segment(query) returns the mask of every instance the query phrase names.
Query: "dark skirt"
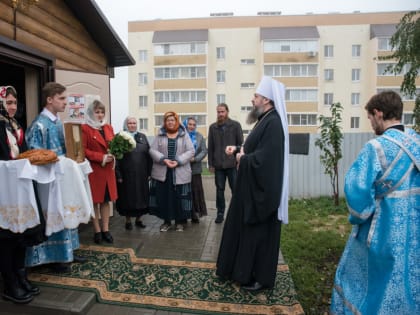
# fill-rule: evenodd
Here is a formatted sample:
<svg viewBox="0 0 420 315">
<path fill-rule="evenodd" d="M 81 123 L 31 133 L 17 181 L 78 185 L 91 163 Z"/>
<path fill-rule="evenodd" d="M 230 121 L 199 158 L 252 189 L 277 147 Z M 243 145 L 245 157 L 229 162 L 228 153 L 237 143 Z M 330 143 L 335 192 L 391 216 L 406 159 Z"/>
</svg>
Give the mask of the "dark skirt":
<svg viewBox="0 0 420 315">
<path fill-rule="evenodd" d="M 122 209 L 118 208 L 118 203 L 117 206 L 117 211 L 121 216 L 132 217 L 139 217 L 150 212 L 148 208 L 142 209 Z"/>
<path fill-rule="evenodd" d="M 178 185 L 173 185 L 173 173 L 171 169 L 168 169 L 165 182 L 162 182 L 152 179 L 150 183 L 150 200 L 149 207 L 150 213 L 162 219 L 166 222 L 173 220 L 177 222 L 184 222 L 191 217 L 192 206 L 191 185 L 190 183 Z"/>
<path fill-rule="evenodd" d="M 192 208 L 193 213 L 193 217 L 195 216 L 194 215 L 199 217 L 207 215 L 207 211 L 204 193 L 201 174 L 194 174 L 196 175 L 192 175 L 192 179 L 191 184 L 192 189 L 193 209 Z"/>
</svg>

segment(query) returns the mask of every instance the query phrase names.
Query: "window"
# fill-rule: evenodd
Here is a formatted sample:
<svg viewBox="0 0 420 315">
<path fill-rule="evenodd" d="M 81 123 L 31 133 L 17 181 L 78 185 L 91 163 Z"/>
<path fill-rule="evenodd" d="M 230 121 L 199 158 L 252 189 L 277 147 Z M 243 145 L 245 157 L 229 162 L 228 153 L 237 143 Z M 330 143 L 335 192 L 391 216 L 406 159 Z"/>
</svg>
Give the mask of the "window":
<svg viewBox="0 0 420 315">
<path fill-rule="evenodd" d="M 353 82 L 357 82 L 360 81 L 360 75 L 361 69 L 352 69 L 352 80 Z"/>
<path fill-rule="evenodd" d="M 334 80 L 334 70 L 332 69 L 325 69 L 324 72 L 325 81 L 330 81 Z"/>
<path fill-rule="evenodd" d="M 355 44 L 356 45 L 352 45 L 352 57 L 360 57 L 361 55 L 361 45 Z"/>
<path fill-rule="evenodd" d="M 329 58 L 334 56 L 333 45 L 325 45 L 324 48 L 324 57 L 329 57 Z"/>
<path fill-rule="evenodd" d="M 204 103 L 206 100 L 206 91 L 194 91 L 188 90 L 186 91 L 163 91 L 155 92 L 155 102 L 158 103 Z"/>
<path fill-rule="evenodd" d="M 195 79 L 206 78 L 206 66 L 193 66 L 191 67 L 156 67 L 154 70 L 155 76 L 155 80 L 170 79 Z"/>
<path fill-rule="evenodd" d="M 147 52 L 147 50 L 139 50 L 139 62 L 147 62 L 148 57 Z"/>
<path fill-rule="evenodd" d="M 147 77 L 147 73 L 139 73 L 139 80 L 138 84 L 139 86 L 146 85 L 147 85 L 148 82 Z"/>
<path fill-rule="evenodd" d="M 225 94 L 218 94 L 216 95 L 217 103 L 217 104 L 226 103 L 225 98 Z"/>
<path fill-rule="evenodd" d="M 333 103 L 333 93 L 324 93 L 324 105 L 332 105 Z"/>
<path fill-rule="evenodd" d="M 317 124 L 317 115 L 315 114 L 287 114 L 288 124 L 288 125 L 295 126 L 316 126 Z"/>
<path fill-rule="evenodd" d="M 241 59 L 241 63 L 242 65 L 251 64 L 255 64 L 255 59 Z"/>
<path fill-rule="evenodd" d="M 148 128 L 148 119 L 146 118 L 139 118 L 139 129 L 142 130 L 147 130 Z"/>
<path fill-rule="evenodd" d="M 397 64 L 393 63 L 380 63 L 378 64 L 377 65 L 377 75 L 380 76 L 402 76 L 406 74 L 409 70 L 410 65 L 409 64 L 405 64 L 401 69 L 399 73 L 395 73 L 392 71 L 394 67 Z"/>
<path fill-rule="evenodd" d="M 226 71 L 217 71 L 216 73 L 217 81 L 215 82 L 220 83 L 224 83 L 225 81 L 225 75 Z"/>
<path fill-rule="evenodd" d="M 399 88 L 393 88 L 389 87 L 387 88 L 383 88 L 377 89 L 377 93 L 380 93 L 384 91 L 388 91 L 391 90 L 398 94 L 399 94 L 403 101 L 414 101 L 415 99 L 415 95 L 419 95 L 420 93 L 420 89 L 416 89 L 415 94 L 412 95 L 412 96 L 401 93 Z"/>
<path fill-rule="evenodd" d="M 405 125 L 414 125 L 415 123 L 415 121 L 413 113 L 403 113 L 402 118 L 402 123 Z"/>
<path fill-rule="evenodd" d="M 252 106 L 241 106 L 241 112 L 245 112 L 243 113 L 250 112 L 252 110 Z"/>
<path fill-rule="evenodd" d="M 264 74 L 269 76 L 276 77 L 313 77 L 318 75 L 318 66 L 315 64 L 288 64 L 284 65 L 264 65 Z"/>
<path fill-rule="evenodd" d="M 291 90 L 286 90 L 286 96 L 285 94 L 286 101 L 303 102 L 317 102 L 318 100 L 318 91 L 315 89 L 295 89 Z"/>
<path fill-rule="evenodd" d="M 251 83 L 247 82 L 249 83 L 241 83 L 240 87 L 243 88 L 253 88 L 255 87 L 255 83 Z"/>
<path fill-rule="evenodd" d="M 360 93 L 351 93 L 351 105 L 360 105 Z"/>
<path fill-rule="evenodd" d="M 189 55 L 206 54 L 207 50 L 207 44 L 204 42 L 192 42 L 191 43 L 187 43 L 165 44 L 158 44 L 154 45 L 154 53 L 156 56 L 175 55 Z"/>
<path fill-rule="evenodd" d="M 225 59 L 225 47 L 217 47 L 216 50 L 217 59 Z"/>
<path fill-rule="evenodd" d="M 390 42 L 390 38 L 378 38 L 378 51 L 391 51 L 392 49 L 391 43 Z"/>
<path fill-rule="evenodd" d="M 148 97 L 143 95 L 139 96 L 139 107 L 142 108 L 146 108 L 148 105 Z"/>
<path fill-rule="evenodd" d="M 318 51 L 318 41 L 314 40 L 275 40 L 271 41 L 264 41 L 264 53 L 286 53 L 293 52 L 291 53 L 300 52 L 305 52 Z"/>
<path fill-rule="evenodd" d="M 351 117 L 351 123 L 350 121 L 351 125 L 350 128 L 353 129 L 358 129 L 359 127 L 360 121 L 360 117 Z"/>
</svg>

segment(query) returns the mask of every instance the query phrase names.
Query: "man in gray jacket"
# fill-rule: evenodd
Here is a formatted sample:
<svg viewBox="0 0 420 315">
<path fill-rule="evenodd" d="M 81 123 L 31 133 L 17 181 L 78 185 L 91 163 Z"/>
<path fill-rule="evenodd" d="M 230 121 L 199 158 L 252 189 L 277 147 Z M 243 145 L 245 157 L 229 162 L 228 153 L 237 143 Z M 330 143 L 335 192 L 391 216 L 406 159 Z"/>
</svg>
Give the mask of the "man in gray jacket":
<svg viewBox="0 0 420 315">
<path fill-rule="evenodd" d="M 210 172 L 215 173 L 216 197 L 217 219 L 216 217 L 215 223 L 222 223 L 224 219 L 225 208 L 226 208 L 224 195 L 226 180 L 227 177 L 232 193 L 233 192 L 236 179 L 236 161 L 233 155 L 228 156 L 225 152 L 226 146 L 241 146 L 243 142 L 243 134 L 241 126 L 239 122 L 229 119 L 229 107 L 224 103 L 220 103 L 217 107 L 217 122 L 210 125 L 208 135 L 208 163 Z"/>
</svg>

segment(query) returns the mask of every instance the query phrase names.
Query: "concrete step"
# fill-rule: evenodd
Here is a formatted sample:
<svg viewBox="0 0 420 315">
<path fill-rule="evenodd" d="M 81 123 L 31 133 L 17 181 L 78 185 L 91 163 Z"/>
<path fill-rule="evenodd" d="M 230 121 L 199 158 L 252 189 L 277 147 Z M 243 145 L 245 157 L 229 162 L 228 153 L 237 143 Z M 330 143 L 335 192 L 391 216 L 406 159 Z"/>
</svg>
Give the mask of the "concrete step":
<svg viewBox="0 0 420 315">
<path fill-rule="evenodd" d="M 16 314 L 23 315 L 86 315 L 91 308 L 96 302 L 96 296 L 94 293 L 50 287 L 40 286 L 41 294 L 35 297 L 30 303 L 23 305 L 13 303 L 0 298 L 0 315 L 6 315 Z M 0 292 L 3 292 L 3 285 L 1 282 L 0 287 Z"/>
</svg>

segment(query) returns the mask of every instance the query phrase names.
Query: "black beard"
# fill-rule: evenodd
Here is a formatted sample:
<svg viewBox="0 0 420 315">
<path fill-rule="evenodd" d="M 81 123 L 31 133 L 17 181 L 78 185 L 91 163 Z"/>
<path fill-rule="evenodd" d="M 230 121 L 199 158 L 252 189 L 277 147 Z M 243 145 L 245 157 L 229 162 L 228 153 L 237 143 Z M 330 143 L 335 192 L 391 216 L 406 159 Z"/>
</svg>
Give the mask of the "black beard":
<svg viewBox="0 0 420 315">
<path fill-rule="evenodd" d="M 262 114 L 263 114 L 264 110 L 263 108 L 256 107 L 254 106 L 250 112 L 248 114 L 246 121 L 246 123 L 250 125 L 255 123 Z"/>
</svg>

